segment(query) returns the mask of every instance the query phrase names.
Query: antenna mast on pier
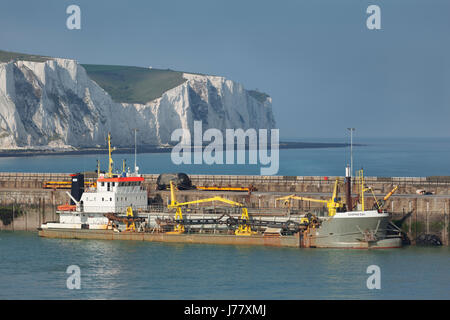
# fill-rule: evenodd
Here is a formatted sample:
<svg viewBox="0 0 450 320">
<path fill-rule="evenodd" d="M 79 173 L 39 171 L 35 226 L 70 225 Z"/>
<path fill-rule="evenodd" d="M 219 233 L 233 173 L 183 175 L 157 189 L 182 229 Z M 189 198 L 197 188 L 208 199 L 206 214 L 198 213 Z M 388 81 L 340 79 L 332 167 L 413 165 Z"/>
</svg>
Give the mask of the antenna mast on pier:
<svg viewBox="0 0 450 320">
<path fill-rule="evenodd" d="M 350 177 L 354 176 L 353 175 L 353 149 L 352 151 L 353 143 L 353 132 L 357 129 L 353 128 L 347 128 L 350 132 L 350 139 L 351 141 L 350 145 L 351 157 L 350 162 L 351 160 L 350 169 Z"/>
</svg>

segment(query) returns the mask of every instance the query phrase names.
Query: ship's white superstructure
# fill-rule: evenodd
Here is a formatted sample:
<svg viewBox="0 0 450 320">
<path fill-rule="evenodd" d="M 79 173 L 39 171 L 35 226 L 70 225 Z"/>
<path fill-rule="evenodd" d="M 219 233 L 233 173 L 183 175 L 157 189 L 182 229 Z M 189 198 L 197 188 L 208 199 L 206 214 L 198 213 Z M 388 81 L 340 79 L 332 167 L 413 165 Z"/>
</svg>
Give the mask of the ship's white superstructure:
<svg viewBox="0 0 450 320">
<path fill-rule="evenodd" d="M 139 176 L 121 177 L 115 177 L 109 178 L 101 175 L 97 180 L 96 186 L 85 191 L 82 195 L 80 200 L 74 205 L 67 205 L 59 206 L 57 212 L 60 218 L 58 222 L 50 222 L 42 224 L 41 228 L 49 228 L 80 229 L 84 228 L 91 229 L 106 229 L 108 224 L 108 220 L 105 216 L 106 213 L 125 214 L 128 207 L 132 208 L 134 212 L 138 212 L 147 209 L 148 199 L 147 191 L 142 186 L 144 178 Z"/>
<path fill-rule="evenodd" d="M 111 154 L 112 150 L 110 142 L 110 136 L 108 136 L 109 158 L 109 171 L 105 174 L 99 174 L 96 183 L 85 191 L 83 185 L 83 191 L 79 200 L 74 198 L 70 193 L 69 196 L 75 204 L 58 206 L 59 222 L 48 222 L 41 225 L 43 229 L 53 228 L 62 229 L 107 229 L 109 219 L 104 215 L 109 214 L 125 214 L 130 207 L 135 212 L 146 210 L 148 205 L 148 196 L 147 192 L 143 186 L 144 178 L 138 174 L 136 165 L 134 173 L 124 173 L 120 175 L 112 173 L 112 162 Z M 76 175 L 72 175 L 72 184 L 77 181 Z"/>
<path fill-rule="evenodd" d="M 142 187 L 143 177 L 122 177 L 110 178 L 100 177 L 97 181 L 97 185 L 95 190 L 88 190 L 84 192 L 79 203 L 80 211 L 91 213 L 125 213 L 127 208 L 131 207 L 135 210 L 142 210 L 147 208 L 147 191 Z"/>
</svg>

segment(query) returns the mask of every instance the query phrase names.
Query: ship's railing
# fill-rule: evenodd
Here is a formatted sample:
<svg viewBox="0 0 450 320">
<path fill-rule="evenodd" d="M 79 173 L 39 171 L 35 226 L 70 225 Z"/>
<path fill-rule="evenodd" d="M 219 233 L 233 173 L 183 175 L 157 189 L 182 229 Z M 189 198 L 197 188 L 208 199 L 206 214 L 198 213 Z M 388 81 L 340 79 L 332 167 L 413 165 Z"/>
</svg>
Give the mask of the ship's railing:
<svg viewBox="0 0 450 320">
<path fill-rule="evenodd" d="M 220 214 L 238 215 L 242 214 L 242 207 L 212 207 L 202 206 L 198 207 L 186 207 L 182 208 L 183 214 L 198 214 L 202 215 L 207 214 L 222 215 Z M 263 207 L 261 208 L 248 208 L 248 213 L 251 217 L 253 215 L 264 216 L 285 216 L 289 215 L 289 211 L 284 208 L 277 208 Z M 171 215 L 175 215 L 175 209 L 170 209 L 163 205 L 150 205 L 145 207 L 133 208 L 133 214 L 150 213 L 163 213 Z M 91 205 L 88 209 L 84 209 L 86 213 L 93 212 L 103 212 L 105 213 L 110 212 L 113 210 L 108 210 L 101 206 L 95 207 Z M 126 214 L 128 206 L 121 206 L 115 208 L 115 213 L 122 214 Z M 297 215 L 304 214 L 306 210 L 291 210 L 290 215 Z"/>
<path fill-rule="evenodd" d="M 314 214 L 318 216 L 323 216 L 327 214 L 325 210 L 321 208 L 317 208 L 309 210 L 291 209 L 290 211 L 285 208 L 262 207 L 260 208 L 248 208 L 248 212 L 249 216 L 284 216 L 303 215 L 309 212 Z M 189 215 L 193 214 L 198 215 L 205 215 L 209 214 L 218 215 L 226 214 L 233 215 L 238 215 L 238 216 L 242 214 L 242 208 L 238 207 L 208 207 L 203 206 L 199 207 L 188 207 L 182 208 L 183 215 Z M 150 205 L 147 210 L 136 211 L 138 212 L 163 213 L 174 215 L 175 213 L 175 209 L 169 209 L 165 206 L 159 205 Z"/>
<path fill-rule="evenodd" d="M 116 206 L 110 205 L 104 204 L 106 205 L 98 206 L 79 206 L 81 207 L 83 212 L 88 213 L 112 213 L 110 212 L 119 213 L 126 213 L 129 206 Z M 133 212 L 142 212 L 147 211 L 147 206 L 132 206 L 133 210 Z"/>
</svg>

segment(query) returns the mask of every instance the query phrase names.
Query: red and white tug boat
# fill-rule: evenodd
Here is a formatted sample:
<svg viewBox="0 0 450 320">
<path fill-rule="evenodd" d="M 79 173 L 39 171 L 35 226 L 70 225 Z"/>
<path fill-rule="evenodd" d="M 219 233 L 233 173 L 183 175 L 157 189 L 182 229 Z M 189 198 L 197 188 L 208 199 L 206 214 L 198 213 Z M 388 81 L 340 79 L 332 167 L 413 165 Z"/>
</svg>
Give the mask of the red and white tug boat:
<svg viewBox="0 0 450 320">
<path fill-rule="evenodd" d="M 127 209 L 131 207 L 134 212 L 147 210 L 148 204 L 148 195 L 142 184 L 145 179 L 139 175 L 137 166 L 133 173 L 123 173 L 120 175 L 112 173 L 112 165 L 110 135 L 108 135 L 109 163 L 109 171 L 105 174 L 98 173 L 97 183 L 83 192 L 78 201 L 72 194 L 68 193 L 74 204 L 70 205 L 63 205 L 58 207 L 57 214 L 59 214 L 59 222 L 48 222 L 41 225 L 41 229 L 108 229 L 108 219 L 104 214 L 126 214 Z M 72 185 L 77 183 L 80 175 L 72 175 Z M 83 188 L 85 183 L 81 181 Z"/>
</svg>

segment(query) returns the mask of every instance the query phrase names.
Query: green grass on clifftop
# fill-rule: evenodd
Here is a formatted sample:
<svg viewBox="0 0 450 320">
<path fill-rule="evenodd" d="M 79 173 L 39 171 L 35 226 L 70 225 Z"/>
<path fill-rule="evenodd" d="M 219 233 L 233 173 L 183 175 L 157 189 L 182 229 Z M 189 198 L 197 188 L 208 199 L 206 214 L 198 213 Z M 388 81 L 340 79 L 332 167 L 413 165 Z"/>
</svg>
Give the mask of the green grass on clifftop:
<svg viewBox="0 0 450 320">
<path fill-rule="evenodd" d="M 183 83 L 188 80 L 183 78 L 183 72 L 175 71 L 168 69 L 164 70 L 160 69 L 153 69 L 141 67 L 106 65 L 81 64 L 86 69 L 88 76 L 107 92 L 111 96 L 114 101 L 122 103 L 138 103 L 143 104 L 160 97 L 167 91 Z M 44 62 L 53 58 L 46 56 L 11 52 L 0 50 L 0 62 L 8 62 L 12 60 L 20 60 L 36 62 Z M 258 101 L 263 102 L 267 99 L 268 95 L 256 90 L 251 90 L 247 92 Z"/>
<path fill-rule="evenodd" d="M 104 65 L 95 65 L 83 64 L 90 78 L 93 80 L 107 92 L 108 92 L 115 101 L 129 103 L 139 103 L 143 104 L 162 96 L 164 92 L 178 86 L 186 81 L 182 76 L 183 72 L 168 70 L 152 69 L 139 67 Z"/>
<path fill-rule="evenodd" d="M 8 62 L 12 60 L 32 61 L 33 62 L 44 62 L 53 58 L 50 57 L 38 55 L 25 54 L 21 53 L 11 52 L 0 50 L 0 62 Z"/>
</svg>

